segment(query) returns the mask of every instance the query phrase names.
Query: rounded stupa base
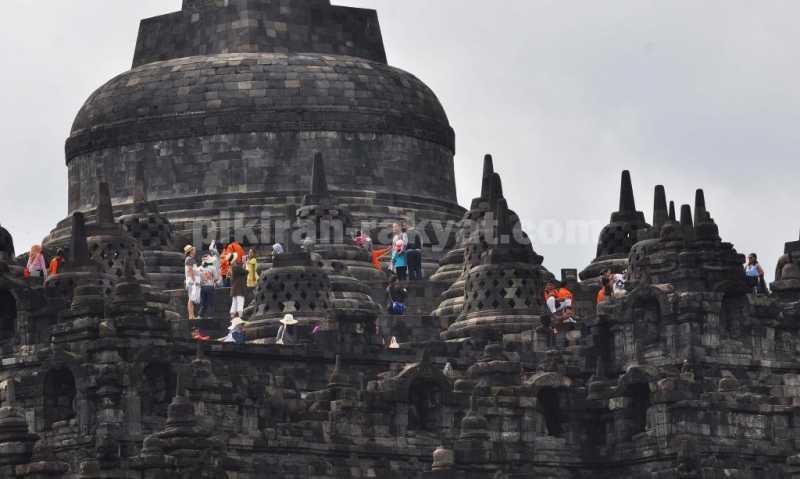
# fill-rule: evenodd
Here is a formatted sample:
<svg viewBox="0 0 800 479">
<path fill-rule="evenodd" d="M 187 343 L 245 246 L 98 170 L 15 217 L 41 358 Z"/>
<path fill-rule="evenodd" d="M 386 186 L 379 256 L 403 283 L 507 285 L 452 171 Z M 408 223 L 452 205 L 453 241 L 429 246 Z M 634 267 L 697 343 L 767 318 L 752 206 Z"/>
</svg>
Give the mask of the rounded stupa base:
<svg viewBox="0 0 800 479">
<path fill-rule="evenodd" d="M 541 324 L 541 316 L 529 314 L 510 314 L 502 312 L 493 313 L 489 312 L 481 312 L 480 316 L 468 317 L 464 320 L 455 322 L 445 331 L 441 333 L 441 338 L 446 340 L 470 337 L 495 337 L 506 334 L 516 334 L 538 328 Z"/>
</svg>

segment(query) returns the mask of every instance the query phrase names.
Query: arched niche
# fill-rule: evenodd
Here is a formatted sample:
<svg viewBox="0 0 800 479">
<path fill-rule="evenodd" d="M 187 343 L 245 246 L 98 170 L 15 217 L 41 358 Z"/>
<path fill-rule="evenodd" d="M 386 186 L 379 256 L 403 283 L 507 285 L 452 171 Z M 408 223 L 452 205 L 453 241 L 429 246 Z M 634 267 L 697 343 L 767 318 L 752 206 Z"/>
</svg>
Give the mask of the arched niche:
<svg viewBox="0 0 800 479">
<path fill-rule="evenodd" d="M 563 429 L 562 424 L 563 420 L 561 407 L 559 389 L 551 387 L 543 387 L 537 393 L 537 400 L 540 411 L 544 417 L 547 434 L 554 437 L 561 437 L 563 433 Z"/>
<path fill-rule="evenodd" d="M 177 378 L 176 374 L 172 369 L 169 364 L 163 363 L 150 363 L 142 372 L 142 376 L 140 385 L 141 413 L 143 418 L 166 418 L 168 407 L 175 393 Z"/>
<path fill-rule="evenodd" d="M 748 301 L 746 295 L 739 293 L 729 292 L 724 294 L 721 303 L 719 322 L 719 326 L 721 335 L 731 338 L 740 338 L 743 326 L 746 321 L 746 316 L 748 305 Z"/>
<path fill-rule="evenodd" d="M 420 378 L 415 378 L 408 387 L 408 430 L 419 431 L 438 432 L 441 427 L 441 408 L 443 403 L 444 393 L 440 382 L 427 378 L 422 377 Z"/>
<path fill-rule="evenodd" d="M 637 434 L 645 432 L 647 427 L 647 419 L 648 411 L 651 405 L 650 396 L 650 389 L 648 383 L 638 383 L 629 385 L 627 389 L 626 394 L 630 400 L 630 417 L 632 424 L 632 434 Z"/>
<path fill-rule="evenodd" d="M 76 417 L 75 399 L 77 394 L 76 382 L 74 376 L 70 370 L 66 368 L 58 368 L 50 370 L 46 373 L 43 386 L 44 422 L 45 430 L 51 430 L 55 423 L 72 419 Z"/>
<path fill-rule="evenodd" d="M 8 290 L 0 291 L 0 341 L 5 341 L 14 338 L 16 334 L 16 330 L 18 310 L 16 298 Z"/>
<path fill-rule="evenodd" d="M 635 327 L 638 332 L 638 336 L 644 345 L 656 344 L 660 339 L 660 331 L 662 320 L 661 307 L 657 297 L 650 295 L 644 295 L 634 299 L 631 304 L 631 314 L 634 321 Z"/>
</svg>

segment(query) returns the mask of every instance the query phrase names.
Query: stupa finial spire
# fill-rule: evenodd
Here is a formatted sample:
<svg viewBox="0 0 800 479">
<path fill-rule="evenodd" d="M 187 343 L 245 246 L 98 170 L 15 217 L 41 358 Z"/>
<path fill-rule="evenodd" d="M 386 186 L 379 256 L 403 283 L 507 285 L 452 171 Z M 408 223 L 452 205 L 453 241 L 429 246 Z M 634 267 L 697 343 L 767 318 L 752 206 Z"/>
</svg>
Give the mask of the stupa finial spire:
<svg viewBox="0 0 800 479">
<path fill-rule="evenodd" d="M 625 170 L 622 172 L 621 181 L 619 209 L 620 212 L 635 212 L 636 210 L 635 202 L 631 179 L 629 170 Z"/>
</svg>

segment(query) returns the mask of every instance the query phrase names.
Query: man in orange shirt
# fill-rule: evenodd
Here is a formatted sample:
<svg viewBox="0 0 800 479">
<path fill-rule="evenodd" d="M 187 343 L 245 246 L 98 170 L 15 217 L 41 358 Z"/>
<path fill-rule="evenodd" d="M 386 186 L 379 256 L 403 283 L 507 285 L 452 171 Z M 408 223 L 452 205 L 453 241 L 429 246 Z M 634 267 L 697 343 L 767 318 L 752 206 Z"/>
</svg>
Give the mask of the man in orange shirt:
<svg viewBox="0 0 800 479">
<path fill-rule="evenodd" d="M 55 257 L 50 261 L 49 268 L 49 274 L 50 276 L 58 274 L 61 264 L 65 261 L 63 249 L 58 249 Z"/>
<path fill-rule="evenodd" d="M 544 294 L 544 298 L 549 310 L 557 319 L 561 318 L 563 323 L 576 323 L 573 317 L 572 305 L 573 299 L 573 293 L 564 287 L 557 287 L 555 280 L 549 280 L 546 285 Z"/>
</svg>

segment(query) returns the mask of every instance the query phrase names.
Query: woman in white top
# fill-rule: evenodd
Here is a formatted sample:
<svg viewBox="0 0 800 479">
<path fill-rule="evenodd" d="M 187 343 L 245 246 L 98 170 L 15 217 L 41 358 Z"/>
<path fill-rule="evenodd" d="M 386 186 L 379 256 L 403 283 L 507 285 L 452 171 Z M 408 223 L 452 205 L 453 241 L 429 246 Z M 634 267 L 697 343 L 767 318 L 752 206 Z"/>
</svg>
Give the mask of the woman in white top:
<svg viewBox="0 0 800 479">
<path fill-rule="evenodd" d="M 751 253 L 748 256 L 747 263 L 744 265 L 745 277 L 748 284 L 756 294 L 767 294 L 768 292 L 766 287 L 766 283 L 764 279 L 765 272 L 759 262 L 755 253 Z"/>
</svg>

